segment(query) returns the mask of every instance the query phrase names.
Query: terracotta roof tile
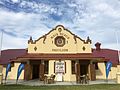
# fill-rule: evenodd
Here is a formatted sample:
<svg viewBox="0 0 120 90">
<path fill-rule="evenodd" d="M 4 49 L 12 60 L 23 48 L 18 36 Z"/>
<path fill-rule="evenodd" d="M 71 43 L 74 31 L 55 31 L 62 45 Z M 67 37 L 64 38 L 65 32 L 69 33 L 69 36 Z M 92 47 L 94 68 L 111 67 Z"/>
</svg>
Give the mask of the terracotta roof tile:
<svg viewBox="0 0 120 90">
<path fill-rule="evenodd" d="M 0 60 L 0 64 L 6 64 L 10 62 L 10 59 L 13 59 L 19 56 L 26 54 L 26 50 L 24 49 L 9 49 L 7 50 L 3 50 L 1 53 Z"/>
<path fill-rule="evenodd" d="M 107 59 L 113 63 L 114 64 L 118 64 L 119 63 L 118 52 L 117 50 L 107 49 L 101 49 L 99 50 L 93 49 L 93 55 L 96 56 L 101 57 L 105 57 L 105 59 Z"/>
<path fill-rule="evenodd" d="M 26 50 L 24 49 L 9 49 L 7 50 L 3 50 L 1 54 L 3 56 L 1 57 L 0 58 L 0 64 L 8 64 L 6 63 L 10 62 L 11 59 L 15 61 L 16 60 L 18 59 L 16 58 L 21 58 L 21 59 L 25 58 L 30 59 L 39 59 L 37 60 L 42 59 L 83 59 L 102 58 L 106 59 L 110 61 L 114 64 L 118 64 L 118 54 L 117 50 L 106 49 L 102 49 L 98 51 L 94 49 L 93 50 L 92 54 L 88 53 L 84 53 L 70 54 L 42 54 L 44 53 L 38 54 L 28 54 Z"/>
</svg>

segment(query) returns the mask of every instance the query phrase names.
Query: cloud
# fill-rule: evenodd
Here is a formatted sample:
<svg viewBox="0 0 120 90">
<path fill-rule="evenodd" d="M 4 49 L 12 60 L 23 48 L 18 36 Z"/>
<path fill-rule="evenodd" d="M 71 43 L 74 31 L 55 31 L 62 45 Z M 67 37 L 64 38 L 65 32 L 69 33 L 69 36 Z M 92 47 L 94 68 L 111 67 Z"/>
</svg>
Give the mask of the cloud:
<svg viewBox="0 0 120 90">
<path fill-rule="evenodd" d="M 10 42 L 4 42 L 3 49 L 12 48 L 26 48 L 27 46 L 20 43 L 26 43 L 29 38 L 29 36 L 33 36 L 33 39 L 36 39 L 45 34 L 57 25 L 62 24 L 71 31 L 83 39 L 86 39 L 87 35 L 88 36 L 92 39 L 93 45 L 98 41 L 102 43 L 103 48 L 107 48 L 118 49 L 116 45 L 115 29 L 116 31 L 117 29 L 118 38 L 120 43 L 120 35 L 119 37 L 120 31 L 120 1 L 118 0 L 109 0 L 111 1 L 105 0 L 62 0 L 64 1 L 59 0 L 56 2 L 50 2 L 56 0 L 47 0 L 41 1 L 36 0 L 32 1 L 20 0 L 13 0 L 13 3 L 9 2 L 7 3 L 12 3 L 12 6 L 5 6 L 5 3 L 4 3 L 0 0 L 0 4 L 4 5 L 4 7 L 1 7 L 0 12 L 0 30 L 4 30 L 5 37 L 3 38 L 8 41 L 7 37 L 8 38 L 14 41 Z M 10 8 L 17 8 L 17 13 L 16 10 Z M 18 44 L 15 43 L 18 42 Z"/>
<path fill-rule="evenodd" d="M 19 43 L 19 41 L 22 43 L 27 43 L 23 41 L 27 41 L 31 35 L 32 36 L 36 39 L 46 33 L 46 29 L 47 30 L 49 29 L 43 24 L 41 23 L 44 22 L 45 18 L 43 15 L 43 17 L 36 14 L 32 14 L 22 13 L 24 12 L 20 13 L 9 12 L 1 10 L 0 11 L 1 13 L 0 14 L 1 18 L 0 16 L 0 31 L 4 30 L 3 31 L 4 35 L 4 40 L 5 42 L 3 44 L 3 49 L 12 48 L 10 47 L 15 48 L 23 48 L 21 47 L 25 48 L 26 45 L 22 44 Z M 8 38 L 11 39 L 9 43 L 9 41 Z M 17 45 L 19 44 L 23 46 L 21 46 Z"/>
</svg>

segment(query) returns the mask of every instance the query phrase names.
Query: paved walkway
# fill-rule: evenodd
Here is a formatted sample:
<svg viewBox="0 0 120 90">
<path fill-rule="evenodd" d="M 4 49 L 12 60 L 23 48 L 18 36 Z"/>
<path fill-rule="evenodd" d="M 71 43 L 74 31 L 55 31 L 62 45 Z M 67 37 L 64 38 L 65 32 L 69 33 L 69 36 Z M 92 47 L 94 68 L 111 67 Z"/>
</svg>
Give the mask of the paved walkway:
<svg viewBox="0 0 120 90">
<path fill-rule="evenodd" d="M 23 81 L 25 80 L 19 80 L 17 83 L 18 84 L 26 85 L 35 86 L 48 85 L 86 85 L 99 84 L 117 84 L 116 80 L 108 80 L 108 82 L 105 80 L 99 80 L 93 81 L 89 81 L 89 84 L 79 84 L 75 82 L 56 82 L 53 84 L 44 84 L 44 82 L 43 81 L 35 80 Z M 7 80 L 6 82 L 7 86 L 9 84 L 16 84 L 16 82 L 15 80 Z M 5 83 L 5 81 L 2 82 Z"/>
</svg>

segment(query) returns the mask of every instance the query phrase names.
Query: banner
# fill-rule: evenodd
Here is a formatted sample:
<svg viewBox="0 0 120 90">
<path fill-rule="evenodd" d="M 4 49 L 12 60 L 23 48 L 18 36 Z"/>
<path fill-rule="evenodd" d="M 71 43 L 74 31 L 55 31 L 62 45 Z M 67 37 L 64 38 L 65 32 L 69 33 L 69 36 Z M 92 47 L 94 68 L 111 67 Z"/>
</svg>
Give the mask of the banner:
<svg viewBox="0 0 120 90">
<path fill-rule="evenodd" d="M 107 79 L 112 66 L 112 62 L 107 62 L 106 67 L 106 77 Z"/>
<path fill-rule="evenodd" d="M 17 81 L 21 73 L 24 68 L 24 64 L 20 64 L 18 68 L 17 77 Z"/>
<path fill-rule="evenodd" d="M 11 64 L 9 63 L 6 68 L 6 72 L 5 79 L 6 81 L 8 73 L 11 67 Z"/>
</svg>

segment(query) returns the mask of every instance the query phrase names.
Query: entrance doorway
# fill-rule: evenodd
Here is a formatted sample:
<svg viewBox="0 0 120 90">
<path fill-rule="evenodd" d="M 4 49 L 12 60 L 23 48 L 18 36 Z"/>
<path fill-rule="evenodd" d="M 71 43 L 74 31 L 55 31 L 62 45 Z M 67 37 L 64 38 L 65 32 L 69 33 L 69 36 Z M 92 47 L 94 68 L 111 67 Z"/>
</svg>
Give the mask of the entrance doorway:
<svg viewBox="0 0 120 90">
<path fill-rule="evenodd" d="M 82 64 L 80 66 L 80 75 L 82 76 L 83 75 L 87 75 L 88 71 L 88 65 Z"/>
<path fill-rule="evenodd" d="M 33 64 L 32 75 L 32 79 L 36 79 L 39 78 L 39 65 L 35 64 L 34 66 Z"/>
</svg>

